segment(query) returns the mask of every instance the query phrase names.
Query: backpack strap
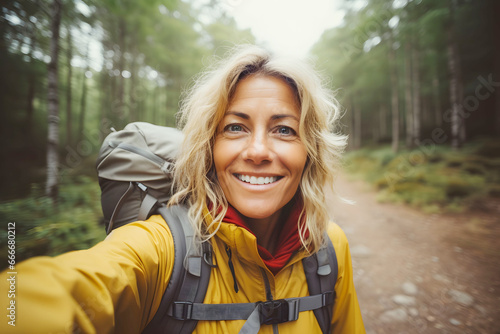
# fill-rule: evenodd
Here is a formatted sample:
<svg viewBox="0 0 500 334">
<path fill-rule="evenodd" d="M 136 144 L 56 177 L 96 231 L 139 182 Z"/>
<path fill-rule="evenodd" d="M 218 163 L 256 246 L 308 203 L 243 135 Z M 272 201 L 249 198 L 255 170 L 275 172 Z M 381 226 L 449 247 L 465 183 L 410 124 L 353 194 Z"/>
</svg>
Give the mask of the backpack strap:
<svg viewBox="0 0 500 334">
<path fill-rule="evenodd" d="M 191 333 L 195 328 L 199 320 L 217 321 L 230 320 L 247 320 L 239 333 L 246 334 L 257 334 L 262 324 L 275 324 L 297 320 L 300 312 L 313 310 L 323 333 L 329 333 L 334 301 L 336 296 L 335 288 L 338 272 L 338 266 L 334 247 L 327 235 L 325 244 L 317 253 L 303 259 L 303 265 L 309 290 L 311 296 L 284 299 L 253 303 L 203 304 L 208 285 L 212 265 L 212 248 L 209 242 L 204 242 L 200 248 L 194 242 L 194 232 L 187 216 L 187 208 L 182 206 L 174 206 L 167 208 L 163 206 L 157 209 L 167 223 L 173 236 L 175 252 L 174 256 L 175 260 L 170 280 L 156 314 L 144 330 L 143 334 L 164 333 Z"/>
<path fill-rule="evenodd" d="M 253 303 L 204 304 L 202 303 L 178 302 L 174 302 L 172 307 L 169 311 L 169 315 L 177 319 L 186 321 L 195 320 L 221 321 L 222 320 L 247 320 L 239 333 L 256 333 L 259 331 L 261 324 L 275 324 L 297 320 L 300 312 L 320 309 L 333 303 L 334 299 L 334 295 L 331 291 L 326 293 L 303 297 L 290 298 Z"/>
<path fill-rule="evenodd" d="M 325 245 L 315 254 L 303 259 L 304 269 L 309 288 L 310 296 L 284 299 L 253 303 L 207 304 L 185 301 L 179 297 L 168 310 L 168 315 L 178 320 L 187 322 L 195 320 L 217 321 L 230 320 L 246 320 L 239 334 L 257 334 L 262 324 L 275 324 L 297 320 L 300 312 L 313 310 L 323 333 L 329 333 L 334 301 L 336 296 L 335 288 L 338 272 L 338 266 L 334 247 L 327 235 Z"/>
<path fill-rule="evenodd" d="M 212 248 L 209 242 L 204 242 L 201 246 L 195 242 L 195 234 L 189 221 L 186 207 L 177 205 L 168 208 L 164 206 L 160 207 L 158 211 L 167 223 L 171 231 L 173 237 L 175 253 L 174 256 L 174 265 L 169 283 L 165 291 L 156 314 L 142 333 L 191 333 L 197 325 L 197 319 L 181 320 L 171 316 L 171 309 L 175 301 L 181 300 L 186 303 L 202 303 L 206 294 L 212 266 Z"/>
<path fill-rule="evenodd" d="M 325 233 L 324 244 L 317 253 L 303 259 L 303 265 L 310 295 L 330 293 L 334 299 L 336 298 L 335 287 L 338 275 L 338 264 L 335 250 L 329 236 Z M 314 310 L 315 315 L 319 325 L 323 333 L 329 333 L 330 329 L 334 303 L 332 303 L 320 308 Z"/>
<path fill-rule="evenodd" d="M 146 220 L 149 216 L 149 214 L 153 208 L 158 202 L 158 200 L 147 192 L 148 188 L 144 185 L 142 183 L 136 182 L 137 186 L 142 190 L 145 195 L 143 200 L 139 209 L 138 218 L 136 219 L 141 220 Z"/>
</svg>

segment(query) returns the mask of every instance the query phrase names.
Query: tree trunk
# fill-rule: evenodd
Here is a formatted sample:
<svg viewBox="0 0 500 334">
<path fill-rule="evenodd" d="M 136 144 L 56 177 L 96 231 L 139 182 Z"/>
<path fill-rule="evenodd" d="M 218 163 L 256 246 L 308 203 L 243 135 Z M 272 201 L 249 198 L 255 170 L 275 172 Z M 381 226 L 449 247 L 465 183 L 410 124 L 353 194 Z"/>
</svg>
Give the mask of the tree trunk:
<svg viewBox="0 0 500 334">
<path fill-rule="evenodd" d="M 439 88 L 440 84 L 438 76 L 436 72 L 435 75 L 432 81 L 434 109 L 435 121 L 436 126 L 441 127 L 442 125 L 442 108 L 440 99 Z"/>
<path fill-rule="evenodd" d="M 498 36 L 500 36 L 500 20 L 498 20 L 497 15 L 500 11 L 500 1 L 496 0 L 497 1 L 493 0 L 494 10 L 490 13 L 495 16 L 492 20 L 495 26 L 495 33 L 492 34 L 494 40 L 493 42 L 495 46 L 494 69 L 494 73 L 493 78 L 495 82 L 500 82 L 500 42 Z M 495 133 L 500 137 L 500 93 L 498 89 L 494 95 L 495 97 Z"/>
<path fill-rule="evenodd" d="M 359 149 L 361 146 L 362 129 L 361 118 L 361 112 L 360 108 L 356 105 L 351 106 L 353 107 L 354 117 L 354 132 L 354 149 Z"/>
<path fill-rule="evenodd" d="M 126 23 L 123 18 L 119 18 L 118 27 L 119 57 L 118 64 L 119 74 L 117 77 L 117 92 L 118 104 L 119 108 L 118 112 L 119 128 L 123 127 L 123 121 L 126 117 L 125 112 L 125 95 L 124 97 L 125 89 L 125 79 L 123 76 L 123 72 L 125 69 L 125 52 L 126 48 L 125 44 L 126 28 Z"/>
<path fill-rule="evenodd" d="M 411 148 L 412 147 L 420 145 L 421 123 L 421 108 L 420 79 L 419 58 L 419 54 L 418 47 L 414 47 L 412 51 L 413 55 L 412 69 L 413 85 L 413 95 L 412 99 L 413 105 L 412 111 L 413 115 L 413 132 L 412 130 L 413 139 L 411 144 Z"/>
<path fill-rule="evenodd" d="M 137 71 L 138 66 L 137 61 L 138 63 L 137 57 L 136 57 L 138 53 L 135 47 L 134 48 L 133 56 L 131 62 L 131 74 L 129 88 L 129 99 L 130 103 L 129 114 L 129 122 L 133 122 L 138 120 L 138 111 L 137 113 L 138 108 L 136 96 L 137 92 L 136 87 L 137 84 L 138 70 Z"/>
<path fill-rule="evenodd" d="M 72 67 L 71 62 L 73 55 L 73 47 L 71 29 L 70 25 L 68 25 L 67 30 L 67 66 L 68 70 L 67 74 L 66 105 L 66 144 L 72 146 L 72 136 L 71 138 L 72 132 Z"/>
<path fill-rule="evenodd" d="M 372 140 L 374 144 L 378 143 L 379 142 L 381 137 L 380 128 L 381 119 L 380 114 L 381 116 L 380 108 L 382 107 L 378 107 L 379 113 L 375 112 L 368 116 L 372 119 L 371 120 L 370 122 L 371 126 L 370 129 L 372 133 Z"/>
<path fill-rule="evenodd" d="M 380 108 L 379 119 L 380 124 L 379 125 L 379 129 L 380 139 L 383 140 L 387 137 L 387 108 L 386 104 L 382 104 Z"/>
<path fill-rule="evenodd" d="M 344 120 L 347 126 L 346 131 L 349 135 L 349 138 L 348 138 L 346 150 L 350 151 L 350 150 L 354 149 L 352 137 L 354 125 L 354 121 L 353 114 L 352 112 L 346 112 Z M 347 103 L 345 107 L 347 111 L 348 110 L 353 110 L 352 107 L 352 102 L 350 98 L 346 99 Z"/>
<path fill-rule="evenodd" d="M 429 109 L 429 99 L 426 97 L 421 97 L 421 105 L 422 103 L 421 110 L 421 129 L 429 128 L 429 127 L 433 126 L 432 121 L 432 111 L 430 107 Z"/>
<path fill-rule="evenodd" d="M 30 142 L 34 139 L 33 128 L 34 101 L 35 96 L 36 84 L 36 76 L 35 71 L 33 68 L 33 53 L 36 43 L 36 36 L 34 30 L 30 39 L 30 47 L 29 56 L 30 62 L 28 80 L 28 89 L 26 111 L 26 129 Z"/>
<path fill-rule="evenodd" d="M 405 46 L 405 103 L 406 125 L 406 146 L 410 148 L 412 146 L 413 130 L 413 123 L 412 100 L 412 91 L 411 54 L 411 47 L 408 42 Z"/>
<path fill-rule="evenodd" d="M 59 135 L 59 109 L 58 86 L 58 67 L 59 45 L 59 35 L 62 7 L 62 0 L 54 0 L 52 6 L 52 15 L 50 53 L 51 59 L 48 68 L 48 131 L 47 154 L 47 172 L 46 195 L 50 197 L 55 205 L 56 204 L 58 195 L 58 177 L 59 161 L 58 157 Z"/>
<path fill-rule="evenodd" d="M 399 149 L 399 105 L 398 92 L 397 71 L 397 67 L 395 51 L 391 44 L 391 48 L 389 54 L 389 58 L 391 66 L 390 81 L 391 79 L 391 100 L 392 122 L 392 148 L 393 152 L 397 152 Z"/>
<path fill-rule="evenodd" d="M 448 67 L 450 79 L 450 94 L 451 116 L 451 145 L 453 149 L 458 150 L 463 144 L 465 125 L 464 120 L 459 117 L 461 105 L 460 104 L 461 100 L 460 96 L 461 88 L 460 89 L 461 82 L 460 65 L 458 59 L 458 46 L 455 38 L 454 27 L 454 5 L 453 0 L 450 0 L 450 21 L 447 33 L 448 37 L 447 53 L 448 59 Z"/>
<path fill-rule="evenodd" d="M 83 135 L 85 130 L 85 120 L 86 110 L 87 88 L 87 71 L 89 71 L 89 45 L 87 45 L 87 49 L 86 54 L 87 64 L 83 74 L 82 87 L 82 91 L 80 105 L 80 114 L 78 136 L 78 141 L 81 141 L 83 139 Z"/>
</svg>

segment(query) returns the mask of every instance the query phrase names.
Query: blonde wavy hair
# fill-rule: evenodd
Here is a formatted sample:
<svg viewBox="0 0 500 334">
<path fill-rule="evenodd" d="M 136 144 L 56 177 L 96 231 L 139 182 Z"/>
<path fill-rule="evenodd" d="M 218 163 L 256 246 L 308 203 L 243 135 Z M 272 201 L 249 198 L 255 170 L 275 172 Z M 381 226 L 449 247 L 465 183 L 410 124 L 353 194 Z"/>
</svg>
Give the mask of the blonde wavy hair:
<svg viewBox="0 0 500 334">
<path fill-rule="evenodd" d="M 299 219 L 299 232 L 302 244 L 307 251 L 316 252 L 323 242 L 323 235 L 329 221 L 324 188 L 329 185 L 333 187 L 335 171 L 339 163 L 340 155 L 346 145 L 346 137 L 335 132 L 340 113 L 340 108 L 331 91 L 326 88 L 318 74 L 304 62 L 299 60 L 276 56 L 260 47 L 246 45 L 235 48 L 227 58 L 220 61 L 199 76 L 190 90 L 186 94 L 181 105 L 178 122 L 185 135 L 181 156 L 177 160 L 174 172 L 175 191 L 169 204 L 186 202 L 190 205 L 189 214 L 200 239 L 211 238 L 216 232 L 228 208 L 228 203 L 217 179 L 213 159 L 213 149 L 218 127 L 224 116 L 232 96 L 239 81 L 249 75 L 255 74 L 280 78 L 292 87 L 300 103 L 301 111 L 299 130 L 299 136 L 307 151 L 307 160 L 300 183 L 298 193 L 302 198 L 304 205 L 301 216 L 306 219 Z M 204 209 L 207 203 L 212 203 L 210 214 L 213 219 L 205 219 Z"/>
</svg>

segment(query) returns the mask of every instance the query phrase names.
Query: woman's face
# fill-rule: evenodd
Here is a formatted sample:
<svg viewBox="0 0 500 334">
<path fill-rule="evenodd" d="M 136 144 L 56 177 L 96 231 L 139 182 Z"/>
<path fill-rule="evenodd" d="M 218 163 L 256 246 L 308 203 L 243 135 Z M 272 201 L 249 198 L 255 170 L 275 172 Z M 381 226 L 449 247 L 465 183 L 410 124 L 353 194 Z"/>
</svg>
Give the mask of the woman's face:
<svg viewBox="0 0 500 334">
<path fill-rule="evenodd" d="M 214 147 L 214 161 L 218 179 L 224 193 L 229 203 L 244 216 L 256 219 L 268 218 L 277 213 L 293 198 L 298 188 L 307 158 L 306 148 L 298 136 L 300 115 L 300 109 L 292 88 L 279 78 L 267 76 L 251 75 L 241 80 L 238 84 L 218 130 Z"/>
</svg>

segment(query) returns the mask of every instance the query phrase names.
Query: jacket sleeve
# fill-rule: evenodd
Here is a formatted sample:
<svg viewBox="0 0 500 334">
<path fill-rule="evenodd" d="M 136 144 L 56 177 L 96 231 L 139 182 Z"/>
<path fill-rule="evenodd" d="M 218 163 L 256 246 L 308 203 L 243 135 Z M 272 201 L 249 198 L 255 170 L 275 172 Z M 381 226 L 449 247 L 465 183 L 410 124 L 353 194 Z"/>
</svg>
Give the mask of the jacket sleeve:
<svg viewBox="0 0 500 334">
<path fill-rule="evenodd" d="M 339 226 L 335 224 L 331 224 L 329 228 L 328 233 L 331 239 L 336 252 L 338 263 L 338 276 L 335 289 L 336 293 L 336 297 L 333 311 L 331 332 L 335 334 L 364 334 L 365 330 L 358 301 L 353 280 L 353 272 L 350 252 L 347 238 Z"/>
<path fill-rule="evenodd" d="M 0 332 L 7 333 L 139 333 L 153 317 L 159 305 L 164 291 L 168 283 L 173 264 L 173 241 L 167 226 L 159 216 L 154 216 L 146 222 L 138 222 L 127 225 L 114 231 L 103 241 L 88 250 L 71 252 L 53 258 L 47 257 L 38 257 L 23 262 L 15 266 L 15 298 L 9 298 L 5 292 L 9 289 L 9 270 L 1 273 L 1 306 L 7 305 L 15 300 L 15 327 L 4 319 L 0 325 Z"/>
</svg>

